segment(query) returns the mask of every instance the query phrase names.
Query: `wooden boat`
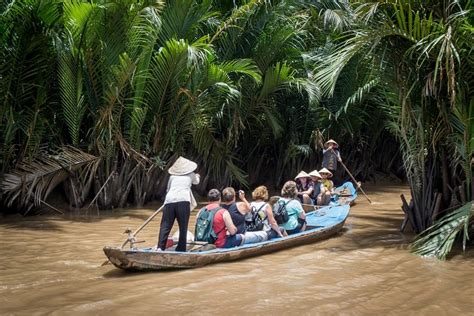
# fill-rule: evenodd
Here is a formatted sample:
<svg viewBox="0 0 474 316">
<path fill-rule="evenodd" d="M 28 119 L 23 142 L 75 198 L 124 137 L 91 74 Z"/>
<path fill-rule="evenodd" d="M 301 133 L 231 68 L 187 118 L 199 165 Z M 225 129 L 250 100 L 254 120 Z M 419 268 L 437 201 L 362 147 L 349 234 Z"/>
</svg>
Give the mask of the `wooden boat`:
<svg viewBox="0 0 474 316">
<path fill-rule="evenodd" d="M 197 249 L 186 252 L 164 251 L 155 251 L 150 248 L 142 248 L 122 249 L 118 247 L 104 247 L 104 251 L 110 262 L 120 269 L 129 270 L 162 270 L 171 269 L 194 268 L 214 263 L 232 261 L 265 254 L 284 249 L 296 246 L 315 242 L 327 238 L 336 234 L 342 228 L 349 213 L 350 205 L 336 205 L 334 206 L 327 206 L 315 211 L 307 213 L 307 229 L 302 232 L 282 238 L 277 238 L 258 243 L 245 245 L 238 247 L 225 249 L 221 248 L 217 248 L 210 250 Z"/>
</svg>

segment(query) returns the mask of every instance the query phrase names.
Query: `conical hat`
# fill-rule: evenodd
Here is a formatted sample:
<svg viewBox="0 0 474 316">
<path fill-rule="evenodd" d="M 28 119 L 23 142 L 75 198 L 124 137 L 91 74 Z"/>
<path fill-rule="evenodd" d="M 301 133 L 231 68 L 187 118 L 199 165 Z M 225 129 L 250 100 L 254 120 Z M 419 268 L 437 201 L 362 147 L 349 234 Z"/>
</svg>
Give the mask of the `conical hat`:
<svg viewBox="0 0 474 316">
<path fill-rule="evenodd" d="M 192 172 L 197 169 L 197 164 L 194 162 L 185 158 L 180 156 L 173 165 L 172 165 L 168 171 L 169 174 L 174 175 L 184 175 Z"/>
<path fill-rule="evenodd" d="M 320 175 L 321 174 L 325 173 L 326 175 L 327 173 L 329 178 L 333 176 L 333 174 L 326 168 L 321 168 L 323 169 L 319 170 Z"/>
<path fill-rule="evenodd" d="M 338 147 L 339 146 L 337 142 L 332 139 L 331 139 L 327 141 L 324 146 L 327 147 L 328 147 L 330 143 L 332 143 Z"/>
<path fill-rule="evenodd" d="M 308 175 L 305 171 L 301 171 L 294 179 L 296 180 L 300 178 L 308 178 L 310 177 L 309 174 Z"/>
<path fill-rule="evenodd" d="M 322 178 L 319 172 L 317 171 L 319 170 L 314 170 L 308 174 L 311 176 L 314 177 Z"/>
</svg>

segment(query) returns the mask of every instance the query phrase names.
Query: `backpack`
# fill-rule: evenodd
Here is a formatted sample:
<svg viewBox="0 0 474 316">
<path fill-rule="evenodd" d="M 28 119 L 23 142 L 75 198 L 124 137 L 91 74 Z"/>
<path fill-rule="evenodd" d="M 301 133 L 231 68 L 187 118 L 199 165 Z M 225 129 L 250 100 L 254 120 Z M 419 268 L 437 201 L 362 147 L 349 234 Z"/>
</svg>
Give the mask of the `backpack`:
<svg viewBox="0 0 474 316">
<path fill-rule="evenodd" d="M 276 221 L 279 225 L 286 223 L 289 219 L 289 217 L 288 213 L 286 209 L 286 205 L 291 201 L 285 202 L 281 199 L 276 203 L 274 204 L 273 209 L 273 214 Z"/>
<path fill-rule="evenodd" d="M 264 210 L 261 209 L 265 206 L 267 206 L 265 202 L 258 210 L 255 206 L 252 206 L 252 208 L 250 212 L 246 214 L 245 218 L 246 230 L 247 231 L 262 231 L 264 227 L 264 222 L 267 218 L 267 216 Z"/>
<path fill-rule="evenodd" d="M 213 229 L 213 223 L 216 212 L 222 208 L 218 207 L 209 210 L 205 207 L 201 209 L 196 220 L 195 235 L 195 241 L 200 241 L 207 242 L 213 244 L 217 239 L 217 235 Z"/>
</svg>

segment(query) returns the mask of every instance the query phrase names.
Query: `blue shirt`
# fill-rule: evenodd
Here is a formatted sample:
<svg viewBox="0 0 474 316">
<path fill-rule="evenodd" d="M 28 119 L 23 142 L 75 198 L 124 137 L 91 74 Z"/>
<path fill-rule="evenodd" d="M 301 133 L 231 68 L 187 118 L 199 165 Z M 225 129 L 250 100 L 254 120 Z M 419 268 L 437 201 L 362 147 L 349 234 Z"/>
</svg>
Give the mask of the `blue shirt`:
<svg viewBox="0 0 474 316">
<path fill-rule="evenodd" d="M 305 212 L 304 211 L 300 202 L 296 199 L 281 198 L 280 200 L 284 201 L 285 203 L 288 202 L 288 204 L 286 204 L 286 209 L 288 213 L 289 217 L 289 220 L 285 223 L 280 225 L 280 227 L 284 228 L 286 230 L 291 230 L 295 229 L 298 225 L 298 219 L 301 213 Z"/>
</svg>

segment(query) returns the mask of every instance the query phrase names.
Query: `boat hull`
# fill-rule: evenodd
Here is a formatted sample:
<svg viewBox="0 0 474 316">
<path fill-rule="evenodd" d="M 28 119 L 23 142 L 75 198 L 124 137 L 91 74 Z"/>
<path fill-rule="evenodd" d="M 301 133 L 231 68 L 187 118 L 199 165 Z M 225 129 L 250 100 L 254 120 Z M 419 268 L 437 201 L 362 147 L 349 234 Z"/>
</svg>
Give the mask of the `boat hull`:
<svg viewBox="0 0 474 316">
<path fill-rule="evenodd" d="M 161 252 L 153 251 L 149 248 L 133 249 L 121 249 L 117 247 L 104 247 L 104 252 L 112 264 L 121 269 L 128 270 L 162 270 L 175 269 L 194 268 L 220 262 L 228 262 L 266 254 L 277 251 L 322 240 L 334 235 L 342 229 L 349 212 L 349 206 L 341 206 L 329 207 L 313 212 L 307 214 L 307 219 L 310 229 L 297 234 L 282 238 L 278 238 L 255 244 L 251 244 L 229 249 L 217 249 L 198 252 L 185 252 L 165 251 Z"/>
</svg>

